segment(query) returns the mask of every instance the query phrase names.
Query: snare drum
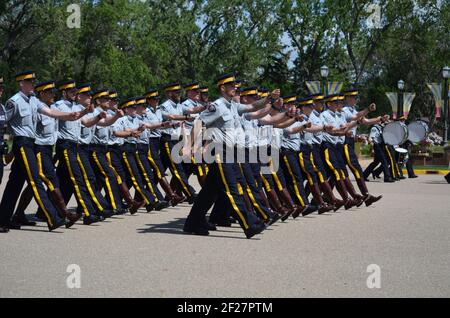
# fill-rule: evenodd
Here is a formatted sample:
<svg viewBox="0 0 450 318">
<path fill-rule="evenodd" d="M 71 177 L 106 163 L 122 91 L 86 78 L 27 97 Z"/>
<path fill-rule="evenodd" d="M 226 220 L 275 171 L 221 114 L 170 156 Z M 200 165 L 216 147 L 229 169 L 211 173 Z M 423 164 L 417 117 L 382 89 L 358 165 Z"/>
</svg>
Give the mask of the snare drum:
<svg viewBox="0 0 450 318">
<path fill-rule="evenodd" d="M 413 121 L 415 122 L 411 122 L 408 126 L 408 140 L 412 142 L 413 143 L 418 143 L 426 139 L 427 136 L 429 132 L 429 128 L 427 124 L 423 121 Z"/>
<path fill-rule="evenodd" d="M 391 122 L 387 124 L 384 128 L 382 133 L 384 141 L 386 144 L 395 146 L 396 145 L 400 145 L 404 143 L 408 138 L 408 127 L 403 122 L 395 121 L 396 122 Z"/>
</svg>

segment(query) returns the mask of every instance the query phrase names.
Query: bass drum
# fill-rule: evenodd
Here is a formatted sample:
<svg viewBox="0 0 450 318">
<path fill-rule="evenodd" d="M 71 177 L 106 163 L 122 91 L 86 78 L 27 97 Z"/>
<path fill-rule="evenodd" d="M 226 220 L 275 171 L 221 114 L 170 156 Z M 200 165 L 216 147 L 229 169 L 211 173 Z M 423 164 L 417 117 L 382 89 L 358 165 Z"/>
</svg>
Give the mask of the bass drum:
<svg viewBox="0 0 450 318">
<path fill-rule="evenodd" d="M 413 143 L 418 143 L 426 139 L 427 136 L 429 132 L 429 128 L 427 124 L 423 121 L 413 121 L 415 122 L 411 122 L 408 126 L 408 140 L 412 142 Z"/>
<path fill-rule="evenodd" d="M 392 122 L 387 124 L 383 129 L 383 133 L 382 133 L 384 141 L 386 144 L 394 146 L 403 144 L 407 139 L 408 141 L 408 128 L 404 123 L 397 121 L 396 122 Z"/>
</svg>

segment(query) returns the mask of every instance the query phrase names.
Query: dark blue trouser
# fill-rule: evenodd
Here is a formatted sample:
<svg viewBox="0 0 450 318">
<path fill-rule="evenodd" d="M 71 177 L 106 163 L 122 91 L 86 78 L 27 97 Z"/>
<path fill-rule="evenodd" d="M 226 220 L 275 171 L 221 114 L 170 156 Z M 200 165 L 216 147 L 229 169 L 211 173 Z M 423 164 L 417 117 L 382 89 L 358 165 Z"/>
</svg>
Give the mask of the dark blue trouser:
<svg viewBox="0 0 450 318">
<path fill-rule="evenodd" d="M 11 170 L 8 181 L 6 185 L 0 205 L 0 225 L 4 226 L 8 226 L 25 181 L 31 186 L 35 200 L 43 211 L 47 222 L 51 227 L 56 222 L 60 221 L 57 210 L 50 199 L 43 185 L 42 180 L 39 175 L 37 161 L 35 153 L 35 148 L 34 139 L 22 137 L 14 137 L 13 150 L 15 157 Z"/>
<path fill-rule="evenodd" d="M 186 225 L 194 227 L 205 227 L 206 215 L 209 210 L 213 205 L 219 195 L 223 195 L 232 207 L 231 212 L 244 230 L 248 229 L 256 222 L 258 218 L 248 211 L 245 205 L 243 198 L 239 195 L 235 170 L 234 163 L 227 163 L 222 161 L 226 156 L 217 155 L 215 161 L 210 165 L 208 174 L 206 178 L 205 185 L 200 191 L 188 216 L 186 221 Z"/>
<path fill-rule="evenodd" d="M 285 177 L 289 180 L 287 184 L 291 194 L 295 199 L 296 203 L 302 206 L 309 204 L 305 191 L 303 183 L 304 183 L 302 172 L 299 163 L 298 152 L 286 149 L 283 149 L 281 153 L 281 164 Z"/>
<path fill-rule="evenodd" d="M 375 144 L 377 143 L 373 144 L 374 156 L 374 161 L 364 170 L 363 174 L 365 179 L 367 179 L 377 166 L 381 163 L 381 167 L 384 173 L 384 178 L 387 179 L 392 178 L 391 173 L 389 169 L 389 165 L 385 150 L 384 147 L 386 146 L 383 144 Z"/>
<path fill-rule="evenodd" d="M 83 171 L 79 163 L 78 156 L 78 148 L 77 144 L 69 141 L 60 140 L 57 144 L 56 149 L 56 156 L 59 162 L 56 170 L 58 178 L 60 182 L 60 189 L 66 204 L 68 204 L 73 193 L 75 195 L 78 205 L 78 211 L 88 216 L 97 212 L 97 208 L 89 192 L 88 186 L 83 175 Z"/>
</svg>

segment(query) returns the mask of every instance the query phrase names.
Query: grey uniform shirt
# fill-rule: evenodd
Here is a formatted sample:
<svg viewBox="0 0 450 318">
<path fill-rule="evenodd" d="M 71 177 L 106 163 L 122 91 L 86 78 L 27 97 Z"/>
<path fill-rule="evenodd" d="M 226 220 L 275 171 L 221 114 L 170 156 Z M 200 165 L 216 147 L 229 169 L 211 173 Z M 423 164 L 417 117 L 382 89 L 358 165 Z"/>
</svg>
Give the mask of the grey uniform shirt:
<svg viewBox="0 0 450 318">
<path fill-rule="evenodd" d="M 115 131 L 123 131 L 127 129 L 135 129 L 139 128 L 139 120 L 137 117 L 133 117 L 128 115 L 126 115 L 116 122 L 115 129 Z M 132 136 L 131 136 L 124 138 L 124 142 L 127 143 L 136 144 L 137 142 L 137 138 Z"/>
<path fill-rule="evenodd" d="M 308 119 L 312 124 L 313 125 L 320 126 L 324 126 L 324 122 L 318 111 L 314 110 L 313 110 Z M 312 142 L 313 144 L 320 145 L 322 143 L 323 139 L 323 133 L 321 130 L 320 132 L 316 132 L 312 134 Z"/>
<path fill-rule="evenodd" d="M 46 146 L 51 146 L 55 145 L 57 141 L 58 131 L 58 120 L 40 113 L 38 113 L 37 116 L 36 135 L 35 144 L 40 145 Z M 39 100 L 43 107 L 48 107 L 46 104 Z"/>
<path fill-rule="evenodd" d="M 94 136 L 95 128 L 96 130 L 96 125 L 90 126 L 92 127 L 87 127 L 81 123 L 81 130 L 80 135 L 77 142 L 83 145 L 87 145 L 91 144 Z M 89 119 L 95 117 L 100 114 L 101 110 L 98 109 L 100 108 L 95 108 L 93 112 L 88 114 L 84 117 Z M 76 111 L 80 111 L 84 110 L 84 109 L 83 105 L 78 104 L 74 106 L 74 109 L 76 109 Z"/>
<path fill-rule="evenodd" d="M 382 132 L 383 130 L 381 126 L 377 124 L 373 126 L 372 127 L 369 136 L 369 137 L 373 142 L 377 144 L 381 144 L 384 142 L 383 139 Z"/>
<path fill-rule="evenodd" d="M 107 145 L 111 146 L 115 145 L 119 145 L 123 144 L 123 138 L 118 137 L 114 135 L 114 124 L 121 119 L 119 118 L 116 122 L 109 126 L 108 127 L 109 130 L 108 135 L 109 138 L 108 139 Z M 108 116 L 115 116 L 116 113 L 113 110 L 109 109 L 107 111 Z"/>
<path fill-rule="evenodd" d="M 338 127 L 336 128 L 340 128 L 341 125 L 343 125 L 347 124 L 347 122 L 343 113 L 338 111 L 336 113 L 336 118 L 338 123 Z M 343 144 L 345 141 L 345 136 L 337 136 L 337 139 L 339 144 Z"/>
<path fill-rule="evenodd" d="M 57 138 L 60 140 L 65 140 L 74 142 L 78 144 L 78 139 L 81 132 L 81 120 L 71 121 L 66 121 L 58 120 L 58 134 Z M 50 107 L 57 109 L 62 112 L 73 112 L 79 110 L 80 106 L 75 106 L 75 103 L 65 100 L 60 100 L 55 103 Z"/>
<path fill-rule="evenodd" d="M 292 125 L 288 127 L 283 129 L 282 140 L 282 145 L 281 143 L 282 148 L 285 148 L 294 151 L 298 151 L 300 150 L 300 146 L 302 142 L 301 138 L 301 134 L 300 132 L 292 134 L 289 134 L 289 130 L 295 128 L 299 127 L 306 123 L 305 121 L 300 122 L 296 121 Z"/>
<path fill-rule="evenodd" d="M 149 123 L 154 124 L 163 122 L 163 118 L 160 107 L 158 106 L 155 108 L 151 107 L 147 108 L 146 117 Z M 161 130 L 159 129 L 153 129 L 148 131 L 149 133 L 149 137 L 152 138 L 157 138 L 161 137 Z"/>
<path fill-rule="evenodd" d="M 4 136 L 6 132 L 7 125 L 6 120 L 5 108 L 4 108 L 3 104 L 0 103 L 0 143 L 3 142 Z"/>
<path fill-rule="evenodd" d="M 346 105 L 343 109 L 343 112 L 342 112 L 345 118 L 347 123 L 353 121 L 353 117 L 357 115 L 358 113 L 358 112 L 354 106 L 350 106 Z M 356 135 L 357 127 L 355 127 L 350 130 L 351 133 L 354 138 Z"/>
<path fill-rule="evenodd" d="M 314 134 L 306 131 L 302 132 L 302 140 L 305 145 L 313 145 L 314 143 Z M 310 117 L 311 117 L 312 113 L 310 116 L 306 116 L 306 114 L 304 114 L 305 118 L 305 122 L 307 122 L 313 124 Z"/>
<path fill-rule="evenodd" d="M 113 145 L 117 145 L 120 146 L 124 144 L 125 142 L 125 138 L 115 136 L 113 132 L 117 132 L 125 130 L 123 121 L 124 122 L 126 120 L 127 116 L 122 116 L 124 117 L 119 118 L 114 124 L 110 126 L 111 130 L 111 136 L 113 136 L 110 142 L 114 142 Z"/>
<path fill-rule="evenodd" d="M 5 117 L 11 130 L 12 135 L 31 138 L 35 138 L 37 115 L 41 110 L 45 106 L 41 104 L 37 98 L 33 96 L 28 97 L 21 92 L 19 92 L 8 100 L 5 106 Z"/>
<path fill-rule="evenodd" d="M 142 144 L 149 144 L 149 134 L 150 130 L 149 129 L 145 129 L 140 135 L 138 139 L 137 138 L 137 143 Z M 136 119 L 138 123 L 138 127 L 142 124 L 144 124 L 149 123 L 148 119 L 145 114 L 143 115 L 138 115 L 137 114 Z"/>
<path fill-rule="evenodd" d="M 173 101 L 169 99 L 170 100 L 166 100 L 162 105 L 161 103 L 160 107 L 163 119 L 166 120 L 168 115 L 184 115 L 183 112 L 183 108 L 181 104 L 178 104 Z M 178 128 L 169 128 L 164 130 L 164 134 L 168 134 L 171 135 L 173 140 L 178 140 L 180 136 L 181 131 L 181 127 L 176 127 Z M 174 124 L 178 121 L 172 121 L 172 124 Z"/>
<path fill-rule="evenodd" d="M 258 125 L 258 130 L 257 143 L 259 147 L 265 147 L 270 145 L 272 141 L 273 135 L 273 126 L 271 125 L 260 125 L 259 127 Z"/>
<path fill-rule="evenodd" d="M 201 104 L 190 99 L 188 99 L 182 103 L 181 106 L 183 111 L 183 115 L 188 115 L 187 111 L 191 108 L 201 106 Z M 189 132 L 192 130 L 194 123 L 194 121 L 190 122 L 191 121 L 186 121 L 185 123 L 185 127 Z M 190 116 L 195 118 L 195 119 L 199 117 L 199 113 L 194 113 L 196 114 L 191 114 Z"/>
<path fill-rule="evenodd" d="M 207 129 L 208 138 L 217 143 L 224 143 L 228 147 L 234 147 L 236 143 L 235 130 L 235 118 L 234 109 L 232 106 L 232 102 L 226 100 L 226 99 L 222 97 L 210 104 L 209 108 L 201 113 L 200 117 Z"/>
<path fill-rule="evenodd" d="M 108 145 L 110 140 L 110 136 L 111 130 L 110 126 L 104 126 L 94 125 L 94 130 L 93 128 L 94 133 L 92 137 L 92 142 L 93 144 L 102 145 Z M 97 107 L 96 109 L 98 114 L 104 111 L 101 107 Z M 114 116 L 115 115 L 114 111 L 112 115 L 110 115 L 109 110 L 108 109 L 107 112 L 108 116 Z"/>
<path fill-rule="evenodd" d="M 245 147 L 248 148 L 253 148 L 258 146 L 258 139 L 259 133 L 258 120 L 252 119 L 248 120 L 245 113 L 241 118 L 242 128 L 243 126 L 245 137 Z"/>
<path fill-rule="evenodd" d="M 338 123 L 337 115 L 333 112 L 331 110 L 327 109 L 327 110 L 323 111 L 320 116 L 323 121 L 325 125 L 330 125 L 334 127 L 335 128 L 339 128 L 340 126 L 339 121 Z M 338 136 L 333 136 L 326 132 L 323 133 L 323 138 L 325 141 L 335 145 L 338 143 Z"/>
</svg>

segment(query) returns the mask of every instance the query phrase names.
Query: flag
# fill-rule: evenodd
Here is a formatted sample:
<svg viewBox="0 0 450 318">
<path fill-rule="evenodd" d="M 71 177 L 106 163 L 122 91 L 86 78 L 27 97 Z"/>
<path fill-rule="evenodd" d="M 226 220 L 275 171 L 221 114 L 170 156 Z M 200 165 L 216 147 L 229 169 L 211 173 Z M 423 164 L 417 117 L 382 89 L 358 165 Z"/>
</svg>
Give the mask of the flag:
<svg viewBox="0 0 450 318">
<path fill-rule="evenodd" d="M 415 93 L 404 93 L 403 102 L 403 110 L 405 118 L 407 119 L 412 105 L 412 103 L 416 95 Z"/>
<path fill-rule="evenodd" d="M 328 95 L 337 94 L 339 94 L 341 91 L 343 87 L 343 82 L 328 82 Z"/>
<path fill-rule="evenodd" d="M 436 118 L 440 118 L 441 116 L 443 102 L 442 97 L 442 88 L 440 83 L 428 83 L 427 85 L 433 94 L 435 101 L 436 114 Z"/>
<path fill-rule="evenodd" d="M 395 119 L 397 118 L 398 106 L 398 94 L 394 92 L 387 92 L 386 95 L 390 102 L 392 110 L 393 115 L 393 119 Z"/>
<path fill-rule="evenodd" d="M 311 95 L 312 94 L 319 94 L 321 91 L 321 85 L 320 81 L 305 81 L 306 85 Z"/>
</svg>

